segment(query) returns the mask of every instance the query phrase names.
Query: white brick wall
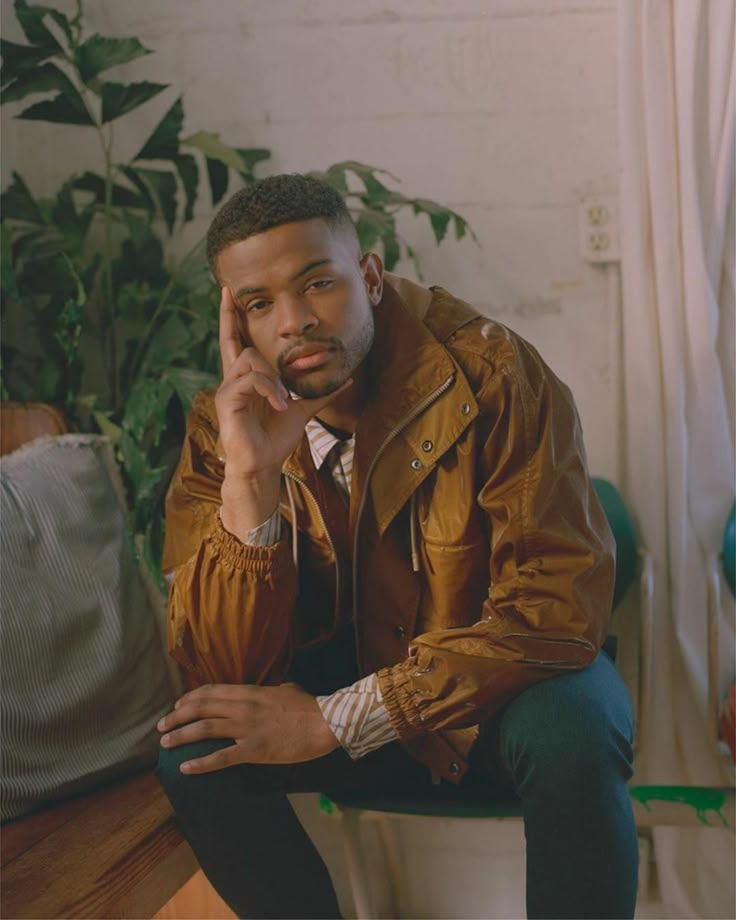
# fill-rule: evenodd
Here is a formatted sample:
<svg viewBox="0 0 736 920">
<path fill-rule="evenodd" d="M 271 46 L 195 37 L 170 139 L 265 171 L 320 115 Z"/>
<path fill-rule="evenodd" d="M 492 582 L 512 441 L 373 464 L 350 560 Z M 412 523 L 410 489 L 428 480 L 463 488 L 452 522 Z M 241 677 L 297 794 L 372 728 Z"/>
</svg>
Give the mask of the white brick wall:
<svg viewBox="0 0 736 920">
<path fill-rule="evenodd" d="M 274 152 L 269 171 L 319 169 L 341 159 L 356 158 L 394 171 L 408 194 L 433 197 L 458 209 L 470 220 L 480 239 L 480 248 L 468 241 L 435 249 L 428 225 L 403 220 L 402 229 L 420 253 L 426 280 L 446 286 L 529 337 L 573 389 L 581 410 L 592 470 L 615 476 L 615 427 L 610 420 L 609 350 L 610 308 L 604 274 L 581 263 L 577 246 L 576 201 L 583 192 L 617 190 L 615 0 L 250 0 L 131 0 L 87 2 L 89 25 L 105 34 L 135 34 L 157 53 L 120 69 L 120 77 L 170 82 L 173 89 L 117 128 L 120 155 L 133 153 L 179 90 L 185 92 L 186 130 L 211 129 L 237 145 L 268 147 Z M 3 185 L 18 165 L 39 189 L 51 192 L 70 169 L 96 164 L 96 137 L 80 144 L 80 131 L 12 120 L 8 106 L 3 111 Z M 17 33 L 9 0 L 2 0 L 3 28 L 9 39 Z M 205 229 L 211 213 L 203 200 L 193 234 Z"/>
</svg>

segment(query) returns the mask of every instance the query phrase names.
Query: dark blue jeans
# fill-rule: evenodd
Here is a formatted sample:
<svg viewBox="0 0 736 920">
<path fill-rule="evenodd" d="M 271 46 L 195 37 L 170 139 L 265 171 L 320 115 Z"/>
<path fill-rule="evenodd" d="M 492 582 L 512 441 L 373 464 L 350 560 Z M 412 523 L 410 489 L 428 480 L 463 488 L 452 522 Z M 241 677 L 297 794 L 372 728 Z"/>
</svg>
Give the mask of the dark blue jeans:
<svg viewBox="0 0 736 920">
<path fill-rule="evenodd" d="M 527 911 L 530 918 L 633 918 L 637 890 L 638 844 L 626 783 L 632 774 L 632 718 L 628 693 L 611 661 L 603 652 L 588 668 L 541 682 L 523 692 L 483 728 L 464 783 L 513 786 L 522 801 L 527 845 Z M 414 796 L 441 795 L 442 787 L 432 787 L 427 769 L 413 761 L 397 744 L 389 744 L 354 763 L 341 749 L 315 761 L 292 765 L 241 765 L 214 773 L 188 777 L 180 773 L 178 764 L 232 742 L 202 742 L 160 752 L 159 776 L 183 830 L 209 880 L 240 918 L 331 918 L 341 916 L 328 871 L 285 797 L 288 792 L 348 790 L 377 785 Z"/>
</svg>

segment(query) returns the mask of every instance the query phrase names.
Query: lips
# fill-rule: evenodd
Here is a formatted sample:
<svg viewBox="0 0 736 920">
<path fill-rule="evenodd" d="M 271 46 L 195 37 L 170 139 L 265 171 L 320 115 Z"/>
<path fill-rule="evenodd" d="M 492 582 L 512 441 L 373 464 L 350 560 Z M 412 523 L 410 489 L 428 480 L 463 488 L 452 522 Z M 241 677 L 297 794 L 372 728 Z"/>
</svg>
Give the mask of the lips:
<svg viewBox="0 0 736 920">
<path fill-rule="evenodd" d="M 329 346 L 316 344 L 296 349 L 290 354 L 286 362 L 287 367 L 297 370 L 307 370 L 321 365 L 327 360 L 330 350 Z"/>
</svg>

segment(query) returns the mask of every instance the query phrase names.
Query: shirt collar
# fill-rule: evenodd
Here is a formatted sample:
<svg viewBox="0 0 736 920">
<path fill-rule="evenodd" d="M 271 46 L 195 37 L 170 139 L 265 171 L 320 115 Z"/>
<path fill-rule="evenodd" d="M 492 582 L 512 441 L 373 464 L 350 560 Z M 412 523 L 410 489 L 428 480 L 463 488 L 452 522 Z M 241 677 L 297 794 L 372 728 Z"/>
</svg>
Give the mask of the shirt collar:
<svg viewBox="0 0 736 920">
<path fill-rule="evenodd" d="M 319 470 L 322 466 L 325 460 L 336 444 L 347 445 L 354 443 L 354 435 L 345 440 L 339 439 L 329 431 L 315 418 L 311 418 L 307 423 L 305 428 L 313 461 L 316 469 Z"/>
</svg>

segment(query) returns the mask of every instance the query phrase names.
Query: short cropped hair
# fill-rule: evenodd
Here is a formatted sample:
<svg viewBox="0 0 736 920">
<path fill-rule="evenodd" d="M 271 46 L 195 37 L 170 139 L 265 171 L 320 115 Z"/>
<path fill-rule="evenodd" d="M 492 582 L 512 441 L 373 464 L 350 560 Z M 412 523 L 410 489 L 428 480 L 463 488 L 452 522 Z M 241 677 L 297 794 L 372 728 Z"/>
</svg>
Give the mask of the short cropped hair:
<svg viewBox="0 0 736 920">
<path fill-rule="evenodd" d="M 356 250 L 359 250 L 357 234 L 345 202 L 339 192 L 326 182 L 305 174 L 283 174 L 265 178 L 236 192 L 221 208 L 214 218 L 207 233 L 206 252 L 210 269 L 215 276 L 215 259 L 224 249 L 251 236 L 287 223 L 318 218 L 322 219 L 332 228 L 346 228 L 355 236 Z"/>
</svg>

